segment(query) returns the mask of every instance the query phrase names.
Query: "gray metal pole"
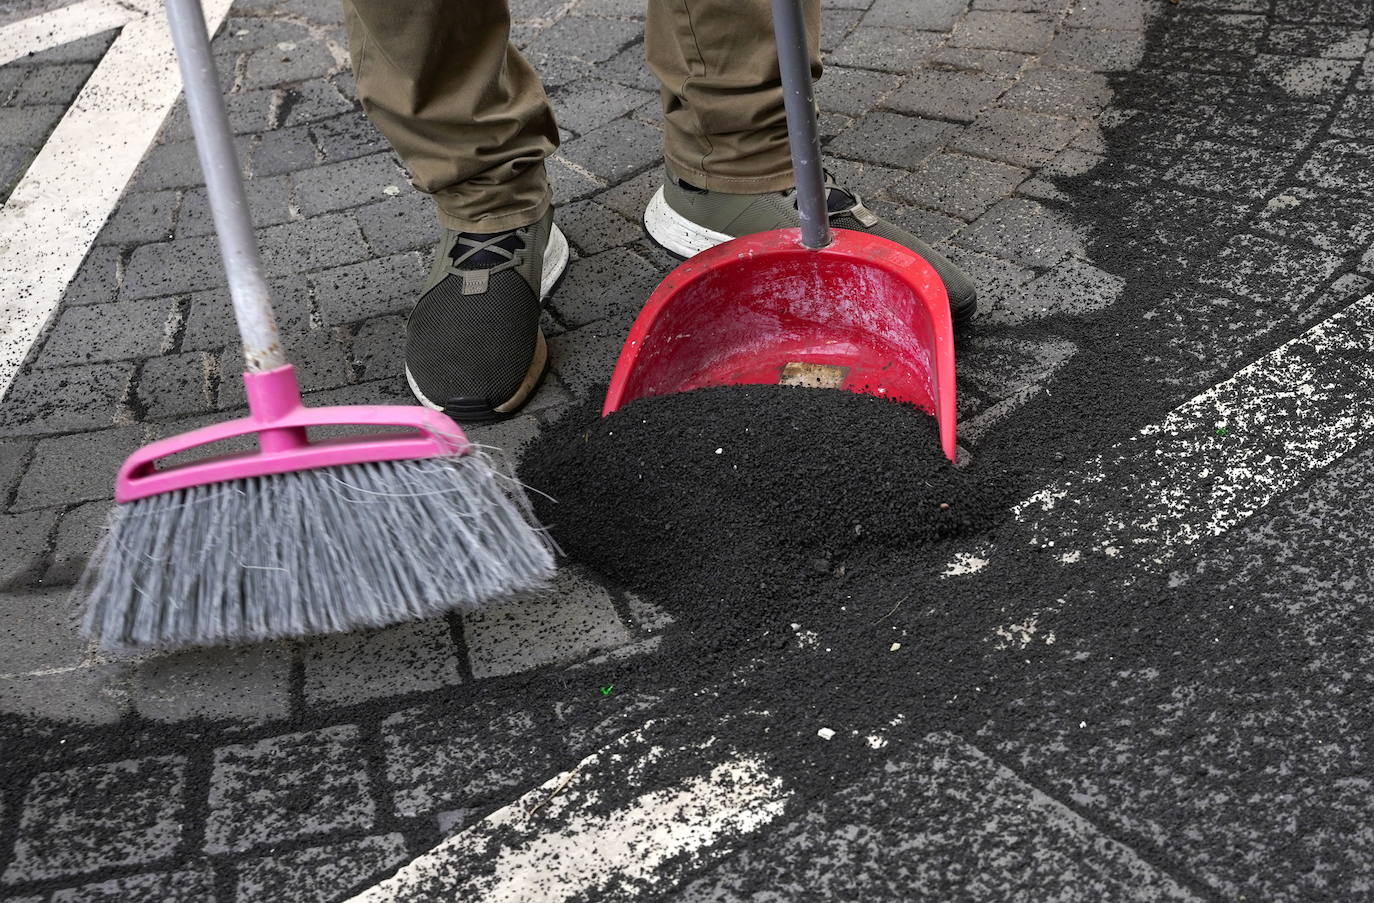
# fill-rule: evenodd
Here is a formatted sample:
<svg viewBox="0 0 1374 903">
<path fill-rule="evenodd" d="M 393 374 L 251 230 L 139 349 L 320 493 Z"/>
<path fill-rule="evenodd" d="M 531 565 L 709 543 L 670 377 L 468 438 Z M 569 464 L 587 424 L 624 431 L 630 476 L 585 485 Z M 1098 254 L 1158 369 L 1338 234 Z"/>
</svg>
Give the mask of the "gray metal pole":
<svg viewBox="0 0 1374 903">
<path fill-rule="evenodd" d="M 807 248 L 816 249 L 828 246 L 832 241 L 825 196 L 823 171 L 805 25 L 799 0 L 772 0 L 772 13 L 781 75 L 803 243 Z"/>
<path fill-rule="evenodd" d="M 167 15 L 181 73 L 199 160 L 206 182 L 208 197 L 248 370 L 254 372 L 276 369 L 286 363 L 270 303 L 236 155 L 211 50 L 200 0 L 166 0 Z"/>
</svg>

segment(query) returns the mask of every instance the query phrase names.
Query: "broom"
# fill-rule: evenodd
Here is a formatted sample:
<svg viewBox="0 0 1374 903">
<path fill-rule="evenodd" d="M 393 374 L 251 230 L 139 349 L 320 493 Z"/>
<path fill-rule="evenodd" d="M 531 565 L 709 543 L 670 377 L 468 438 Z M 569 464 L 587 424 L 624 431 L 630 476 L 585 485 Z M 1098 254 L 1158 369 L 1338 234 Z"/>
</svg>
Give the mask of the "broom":
<svg viewBox="0 0 1374 903">
<path fill-rule="evenodd" d="M 79 589 L 87 598 L 83 632 L 106 648 L 206 645 L 375 627 L 467 607 L 541 585 L 554 570 L 551 542 L 530 519 L 528 501 L 512 480 L 503 487 L 486 457 L 476 452 L 455 422 L 440 413 L 412 406 L 303 407 L 293 369 L 283 354 L 266 287 L 199 0 L 167 0 L 166 7 L 245 358 L 248 417 L 161 440 L 133 453 L 120 468 L 109 531 Z M 159 468 L 160 460 L 245 435 L 257 438 L 257 450 Z M 311 441 L 307 429 L 339 426 L 398 429 Z"/>
</svg>

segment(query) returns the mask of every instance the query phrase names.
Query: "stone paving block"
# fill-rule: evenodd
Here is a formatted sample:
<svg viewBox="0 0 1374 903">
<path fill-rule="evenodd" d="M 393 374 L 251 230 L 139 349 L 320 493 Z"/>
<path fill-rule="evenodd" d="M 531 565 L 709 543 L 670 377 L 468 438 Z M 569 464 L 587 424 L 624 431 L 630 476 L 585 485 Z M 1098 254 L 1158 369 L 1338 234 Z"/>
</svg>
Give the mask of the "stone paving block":
<svg viewBox="0 0 1374 903">
<path fill-rule="evenodd" d="M 552 100 L 558 124 L 580 134 L 589 132 L 657 98 L 653 93 L 593 77 L 569 83 L 558 89 Z"/>
<path fill-rule="evenodd" d="M 648 125 L 631 119 L 623 119 L 611 123 L 570 142 L 561 148 L 560 156 L 607 182 L 617 182 L 661 160 L 661 132 Z"/>
<path fill-rule="evenodd" d="M 15 675 L 75 666 L 86 656 L 87 644 L 76 631 L 77 608 L 71 597 L 70 591 L 64 588 L 44 588 L 0 592 L 0 672 Z"/>
<path fill-rule="evenodd" d="M 829 153 L 898 168 L 913 168 L 938 151 L 959 129 L 951 124 L 890 113 L 875 112 L 859 119 L 853 127 L 830 142 L 827 149 Z"/>
<path fill-rule="evenodd" d="M 421 256 L 414 251 L 370 260 L 314 273 L 308 277 L 309 288 L 327 325 L 354 322 L 380 315 L 407 311 L 415 302 L 426 277 L 426 270 Z"/>
<path fill-rule="evenodd" d="M 1112 93 L 1105 76 L 1098 73 L 1054 68 L 1041 67 L 1028 70 L 1017 83 L 1000 101 L 1002 107 L 1066 116 L 1093 115 L 1110 101 Z"/>
<path fill-rule="evenodd" d="M 334 328 L 326 327 L 283 338 L 287 359 L 294 365 L 297 379 L 303 392 L 339 387 L 353 381 L 352 370 L 342 335 Z M 227 378 L 242 370 L 243 360 L 241 346 L 234 345 L 225 349 L 219 360 L 220 378 L 217 403 L 220 410 L 245 405 L 244 385 L 237 377 Z"/>
<path fill-rule="evenodd" d="M 140 299 L 201 290 L 224 284 L 224 279 L 216 242 L 213 236 L 205 236 L 141 245 L 135 249 L 126 266 L 120 296 L 126 299 Z"/>
<path fill-rule="evenodd" d="M 642 226 L 636 221 L 630 220 L 595 201 L 585 200 L 566 205 L 556 211 L 556 222 L 579 253 L 584 256 L 590 256 L 637 241 L 643 236 Z"/>
<path fill-rule="evenodd" d="M 17 65 L 46 65 L 76 62 L 99 63 L 119 32 L 114 28 L 91 36 L 71 41 L 36 52 L 30 52 L 19 61 L 15 61 Z"/>
<path fill-rule="evenodd" d="M 1002 298 L 997 308 L 985 320 L 994 323 L 1019 323 L 1046 316 L 1060 314 L 1078 315 L 1102 309 L 1115 302 L 1125 290 L 1125 280 L 1071 255 L 1052 270 L 1027 284 L 1023 294 Z"/>
<path fill-rule="evenodd" d="M 28 585 L 40 576 L 49 545 L 49 539 L 60 515 L 58 509 L 50 508 L 19 513 L 0 514 L 0 539 L 8 553 L 0 561 L 0 587 Z"/>
<path fill-rule="evenodd" d="M 357 112 L 318 122 L 311 126 L 311 132 L 319 146 L 325 162 L 335 162 L 367 156 L 389 150 L 387 143 L 363 113 Z"/>
<path fill-rule="evenodd" d="M 248 744 L 224 746 L 215 751 L 209 791 L 209 812 L 205 826 L 205 849 L 211 853 L 240 852 L 290 840 L 341 831 L 367 830 L 373 823 L 376 807 L 371 795 L 357 726 L 339 725 L 319 730 L 281 735 Z"/>
<path fill-rule="evenodd" d="M 1374 94 L 1352 94 L 1346 97 L 1329 129 L 1332 134 L 1355 139 L 1365 139 L 1374 134 Z"/>
<path fill-rule="evenodd" d="M 1359 60 L 1363 57 L 1370 42 L 1370 31 L 1366 28 L 1355 28 L 1348 25 L 1295 25 L 1273 24 L 1268 30 L 1263 42 L 1263 49 L 1268 53 L 1301 56 Z"/>
<path fill-rule="evenodd" d="M 659 271 L 627 248 L 614 248 L 600 254 L 570 262 L 564 280 L 550 302 L 561 320 L 572 328 L 619 314 L 637 312 L 661 279 Z"/>
<path fill-rule="evenodd" d="M 191 140 L 183 140 L 154 146 L 139 166 L 133 185 L 136 190 L 153 190 L 202 186 L 204 182 L 194 144 Z M 248 138 L 241 136 L 234 141 L 241 167 L 248 159 Z"/>
<path fill-rule="evenodd" d="M 292 217 L 290 198 L 291 186 L 287 176 L 262 176 L 246 180 L 244 184 L 251 219 L 255 226 L 259 228 L 288 222 Z M 179 239 L 200 236 L 210 236 L 215 232 L 205 190 L 201 187 L 186 191 L 176 218 L 175 237 Z"/>
<path fill-rule="evenodd" d="M 201 351 L 150 358 L 144 363 L 136 385 L 135 394 L 136 403 L 148 420 L 182 415 L 208 410 L 213 407 L 213 394 L 210 381 L 215 359 Z"/>
<path fill-rule="evenodd" d="M 410 859 L 404 837 L 399 833 L 391 833 L 280 854 L 276 856 L 249 861 L 239 866 L 235 897 L 237 903 L 253 903 L 267 899 L 288 898 L 295 903 L 330 903 L 356 891 L 360 891 Z"/>
<path fill-rule="evenodd" d="M 1293 146 L 1286 151 L 1233 146 L 1204 140 L 1194 143 L 1182 156 L 1177 164 L 1165 172 L 1164 179 L 1196 189 L 1259 198 L 1268 194 L 1291 165 L 1299 149 Z"/>
<path fill-rule="evenodd" d="M 1294 307 L 1343 267 L 1343 257 L 1308 248 L 1302 248 L 1265 238 L 1242 233 L 1229 239 L 1215 258 L 1215 266 L 1203 269 L 1200 282 L 1271 309 L 1275 307 L 1283 311 Z"/>
<path fill-rule="evenodd" d="M 61 312 L 38 357 L 37 365 L 48 367 L 90 364 L 158 355 L 167 343 L 170 320 L 175 308 L 173 300 L 129 300 L 72 307 Z"/>
<path fill-rule="evenodd" d="M 1025 169 L 958 153 L 940 153 L 928 160 L 918 171 L 906 175 L 890 188 L 891 193 L 905 201 L 929 207 L 968 220 L 974 219 L 995 203 L 1008 196 L 1029 174 Z"/>
<path fill-rule="evenodd" d="M 47 104 L 69 107 L 94 69 L 91 63 L 73 63 L 32 68 L 10 99 L 10 104 L 17 106 L 41 105 Z"/>
<path fill-rule="evenodd" d="M 651 92 L 658 92 L 659 84 L 647 67 L 643 43 L 636 43 L 628 46 L 614 57 L 597 65 L 596 74 L 600 77 L 630 87 Z"/>
<path fill-rule="evenodd" d="M 1254 219 L 1254 226 L 1264 232 L 1315 245 L 1324 250 L 1343 255 L 1362 250 L 1374 237 L 1374 205 L 1370 205 L 1365 198 L 1355 198 L 1339 193 L 1324 191 L 1305 186 L 1288 186 L 1272 197 Z"/>
<path fill-rule="evenodd" d="M 519 460 L 526 445 L 537 436 L 540 430 L 539 422 L 535 417 L 526 415 L 494 424 L 475 427 L 465 430 L 466 435 L 474 444 L 485 446 L 490 454 L 502 456 L 509 462 L 514 462 Z"/>
<path fill-rule="evenodd" d="M 1358 271 L 1374 275 L 1374 246 L 1364 253 L 1358 265 Z"/>
<path fill-rule="evenodd" d="M 864 18 L 864 25 L 893 26 L 935 31 L 949 31 L 966 9 L 966 0 L 923 0 L 919 3 L 912 3 L 905 0 L 874 0 Z"/>
<path fill-rule="evenodd" d="M 150 873 L 115 879 L 54 892 L 51 903 L 161 903 L 174 900 L 178 903 L 215 903 L 213 871 L 206 865 L 172 872 Z"/>
<path fill-rule="evenodd" d="M 16 486 L 20 476 L 27 465 L 33 446 L 31 441 L 15 439 L 0 441 L 0 510 L 7 505 L 11 492 Z"/>
<path fill-rule="evenodd" d="M 79 505 L 64 513 L 55 536 L 52 562 L 44 576 L 44 584 L 51 586 L 61 586 L 75 583 L 81 576 L 93 551 L 104 534 L 112 505 L 112 501 L 98 500 Z M 71 623 L 66 623 L 66 631 L 71 634 Z"/>
<path fill-rule="evenodd" d="M 1135 0 L 1079 0 L 1069 6 L 1065 25 L 1074 28 L 1094 28 L 1142 32 L 1145 27 L 1145 13 L 1146 5 Z"/>
<path fill-rule="evenodd" d="M 256 643 L 245 645 L 197 649 L 153 657 L 138 664 L 133 671 L 132 695 L 134 708 L 143 717 L 162 722 L 177 722 L 198 718 L 259 723 L 286 717 L 289 713 L 291 657 L 289 649 L 282 643 Z"/>
<path fill-rule="evenodd" d="M 207 291 L 196 292 L 190 295 L 190 308 L 181 338 L 182 351 L 201 350 L 219 350 L 230 345 L 238 346 L 239 340 L 227 288 L 217 288 Z M 305 276 L 289 276 L 281 279 L 270 280 L 268 285 L 279 329 L 285 334 L 302 332 L 310 327 L 310 286 Z"/>
<path fill-rule="evenodd" d="M 1288 21 L 1300 21 L 1318 19 L 1335 24 L 1366 24 L 1368 10 L 1367 6 L 1359 0 L 1275 0 L 1274 12 L 1277 18 Z"/>
<path fill-rule="evenodd" d="M 78 875 L 109 867 L 149 864 L 174 854 L 181 844 L 185 759 L 171 755 L 141 758 L 40 773 L 28 784 L 13 857 L 1 880 L 10 883 Z"/>
<path fill-rule="evenodd" d="M 173 218 L 180 203 L 180 193 L 172 190 L 149 192 L 136 192 L 124 197 L 102 230 L 97 240 L 99 244 L 128 244 L 167 240 L 171 235 Z"/>
<path fill-rule="evenodd" d="M 612 58 L 627 45 L 639 39 L 643 32 L 642 24 L 634 22 L 566 16 L 556 21 L 531 42 L 527 49 L 530 54 L 568 54 L 586 62 L 595 64 Z"/>
<path fill-rule="evenodd" d="M 1359 63 L 1353 60 L 1339 60 L 1278 56 L 1261 54 L 1256 61 L 1253 72 L 1252 89 L 1266 93 L 1277 88 L 1292 97 L 1310 99 L 1341 93 Z"/>
<path fill-rule="evenodd" d="M 432 199 L 414 189 L 403 189 L 397 197 L 355 209 L 353 215 L 361 227 L 364 237 L 375 253 L 383 255 L 419 248 L 426 248 L 436 245 L 441 233 Z"/>
<path fill-rule="evenodd" d="M 7 200 L 9 195 L 18 184 L 30 165 L 37 152 L 35 148 L 19 146 L 0 146 L 0 200 Z"/>
<path fill-rule="evenodd" d="M 546 159 L 545 165 L 555 204 L 558 205 L 586 198 L 606 188 L 606 184 L 597 177 L 592 176 L 580 168 L 575 168 L 562 158 L 555 156 Z M 621 120 L 637 125 L 643 125 L 629 120 Z"/>
<path fill-rule="evenodd" d="M 1298 179 L 1327 189 L 1366 193 L 1374 191 L 1374 167 L 1371 163 L 1372 153 L 1368 145 L 1351 142 L 1327 141 L 1319 144 L 1298 173 Z"/>
<path fill-rule="evenodd" d="M 59 724 L 92 726 L 111 724 L 121 719 L 128 711 L 127 694 L 124 689 L 126 670 L 122 665 L 97 665 L 50 673 L 0 676 L 0 711 L 27 718 L 42 718 Z"/>
<path fill-rule="evenodd" d="M 232 132 L 235 136 L 267 131 L 271 126 L 271 117 L 275 94 L 273 90 L 257 90 L 224 94 L 224 101 Z M 166 119 L 161 134 L 161 140 L 168 143 L 192 140 L 193 136 L 188 110 L 183 99 L 178 101 Z"/>
<path fill-rule="evenodd" d="M 579 398 L 605 390 L 620 349 L 633 319 L 630 314 L 618 317 L 596 322 L 568 332 L 549 340 L 554 367 L 564 385 Z"/>
<path fill-rule="evenodd" d="M 828 57 L 827 62 L 835 65 L 900 73 L 909 72 L 925 60 L 945 38 L 943 34 L 911 30 L 906 28 L 872 25 L 866 20 L 845 37 Z"/>
<path fill-rule="evenodd" d="M 1167 113 L 1186 109 L 1190 115 L 1205 117 L 1215 111 L 1217 104 L 1226 101 L 1228 97 L 1242 86 L 1242 80 L 1230 75 L 1201 73 L 1190 71 L 1155 71 L 1146 78 L 1120 85 L 1113 101 L 1119 108 L 1152 110 Z"/>
<path fill-rule="evenodd" d="M 0 415 L 0 435 L 10 436 L 93 429 L 111 426 L 120 416 L 121 404 L 134 371 L 134 364 L 129 361 L 109 364 L 34 370 L 20 373 L 13 382 Z"/>
<path fill-rule="evenodd" d="M 617 18 L 645 18 L 645 6 L 637 0 L 582 0 L 576 6 L 574 14 L 581 16 L 599 16 Z"/>
<path fill-rule="evenodd" d="M 1305 147 L 1330 115 L 1330 107 L 1299 101 L 1273 100 L 1258 104 L 1248 104 L 1245 108 L 1225 117 L 1214 117 L 1201 127 L 1207 133 L 1232 141 L 1265 147 L 1286 148 Z"/>
<path fill-rule="evenodd" d="M 557 772 L 560 766 L 544 745 L 532 741 L 551 727 L 543 723 L 549 716 L 541 711 L 509 710 L 476 710 L 457 716 L 447 707 L 421 707 L 399 711 L 383 720 L 381 732 L 387 782 L 392 786 L 395 815 L 405 818 L 458 808 L 476 808 L 485 804 L 504 803 L 526 788 L 533 787 Z"/>
<path fill-rule="evenodd" d="M 302 272 L 332 267 L 367 259 L 370 255 L 355 220 L 345 214 L 326 214 L 305 220 L 259 230 L 258 235 L 266 273 L 270 277 L 287 276 Z"/>
<path fill-rule="evenodd" d="M 285 19 L 265 16 L 231 16 L 225 22 L 214 42 L 216 52 L 241 52 L 276 46 L 280 43 L 305 43 L 311 40 L 310 30 L 302 25 Z"/>
<path fill-rule="evenodd" d="M 13 508 L 21 510 L 112 497 L 115 474 L 123 460 L 143 442 L 143 430 L 139 427 L 122 428 L 41 439 L 36 446 L 33 458 L 20 484 Z"/>
<path fill-rule="evenodd" d="M 292 127 L 322 120 L 353 111 L 355 107 L 354 100 L 344 96 L 330 81 L 311 80 L 295 85 L 287 86 L 282 89 L 277 115 L 281 127 Z"/>
<path fill-rule="evenodd" d="M 1018 198 L 1011 198 L 997 204 L 960 235 L 957 242 L 975 249 L 1003 256 L 1031 266 L 1044 267 L 1053 266 L 1070 253 L 1082 253 L 1084 242 L 1083 232 L 1064 216 L 1036 202 Z"/>
<path fill-rule="evenodd" d="M 263 134 L 248 156 L 239 159 L 249 159 L 253 173 L 257 177 L 279 175 L 313 167 L 318 162 L 320 155 L 312 129 L 317 126 L 297 126 L 267 132 Z"/>
<path fill-rule="evenodd" d="M 919 207 L 903 206 L 892 210 L 879 208 L 875 212 L 911 233 L 924 242 L 932 245 L 950 238 L 966 226 L 964 221 Z"/>
<path fill-rule="evenodd" d="M 972 125 L 952 136 L 950 146 L 954 149 L 1023 167 L 1037 167 L 1047 162 L 1068 144 L 1080 129 L 1079 122 L 1036 113 L 993 108 L 979 115 Z"/>
<path fill-rule="evenodd" d="M 314 638 L 302 644 L 300 652 L 304 667 L 304 694 L 309 705 L 353 705 L 381 697 L 438 689 L 463 682 L 449 623 L 444 617 L 383 628 Z"/>
<path fill-rule="evenodd" d="M 949 45 L 956 47 L 985 48 L 1035 54 L 1048 46 L 1054 35 L 1054 20 L 1040 13 L 1010 12 L 974 9 L 970 11 L 953 29 Z"/>
<path fill-rule="evenodd" d="M 927 63 L 934 68 L 960 71 L 981 72 L 993 77 L 1013 77 L 1037 58 L 1032 55 L 1009 51 L 974 48 L 945 46 L 932 53 Z"/>
<path fill-rule="evenodd" d="M 863 771 L 854 781 L 793 818 L 770 824 L 768 842 L 735 851 L 680 889 L 674 899 L 691 903 L 750 898 L 753 888 L 767 887 L 779 899 L 855 900 L 887 895 L 877 888 L 907 887 L 912 898 L 1052 900 L 1073 903 L 1108 899 L 1125 903 L 1195 903 L 1200 899 L 1165 870 L 1146 862 L 1134 849 L 1111 837 L 1062 801 L 1049 797 L 1014 772 L 953 734 L 939 732 L 908 740 L 885 763 Z M 888 791 L 895 783 L 905 789 L 901 796 Z"/>
<path fill-rule="evenodd" d="M 662 186 L 665 175 L 663 167 L 655 167 L 630 179 L 618 183 L 597 196 L 596 201 L 617 212 L 631 221 L 642 224 L 645 209 L 653 194 Z"/>
<path fill-rule="evenodd" d="M 963 122 L 972 122 L 979 112 L 1001 96 L 1012 83 L 1012 79 L 995 77 L 980 72 L 937 70 L 919 70 L 902 84 L 902 88 L 886 100 L 883 105 L 897 111 L 919 116 Z M 858 115 L 873 104 L 873 99 L 863 95 L 853 97 L 854 114 Z"/>
<path fill-rule="evenodd" d="M 403 191 L 412 190 L 404 174 L 388 152 L 334 164 L 316 167 L 295 174 L 296 204 L 302 216 L 309 216 L 397 196 Z"/>
<path fill-rule="evenodd" d="M 351 363 L 361 371 L 360 379 L 364 380 L 384 378 L 404 372 L 404 353 L 406 337 L 405 316 L 395 315 L 374 318 L 362 324 L 353 338 Z"/>
<path fill-rule="evenodd" d="M 1144 34 L 1135 32 L 1080 28 L 1066 28 L 1058 32 L 1041 59 L 1045 64 L 1101 72 L 1129 71 L 1139 65 L 1145 50 Z"/>
<path fill-rule="evenodd" d="M 248 56 L 244 67 L 241 87 L 248 90 L 273 86 L 289 82 L 295 82 L 323 75 L 336 68 L 336 63 L 328 48 L 309 37 L 293 45 L 289 42 L 252 51 Z"/>
<path fill-rule="evenodd" d="M 75 276 L 68 286 L 62 300 L 63 308 L 76 305 L 113 302 L 117 300 L 120 284 L 119 273 L 121 258 L 119 248 L 96 246 L 89 251 Z"/>
<path fill-rule="evenodd" d="M 820 31 L 818 41 L 822 54 L 831 52 L 844 36 L 858 24 L 863 14 L 863 10 L 829 7 L 822 7 Z"/>
<path fill-rule="evenodd" d="M 1052 338 L 1025 341 L 1005 336 L 989 338 L 974 336 L 961 376 L 973 389 L 993 399 L 1004 399 L 1046 380 L 1076 351 L 1074 344 L 1064 339 Z"/>
<path fill-rule="evenodd" d="M 1006 300 L 1019 298 L 1023 285 L 1035 275 L 1033 270 L 1003 258 L 974 251 L 950 243 L 940 243 L 935 248 L 962 269 L 972 279 L 978 290 L 979 319 L 987 315 Z"/>
<path fill-rule="evenodd" d="M 907 171 L 876 164 L 838 158 L 825 159 L 825 167 L 833 176 L 839 185 L 851 192 L 856 192 L 866 200 L 884 194 L 900 180 L 907 175 Z"/>
<path fill-rule="evenodd" d="M 816 99 L 820 110 L 839 112 L 851 117 L 860 115 L 871 109 L 902 82 L 900 76 L 884 72 L 827 66 L 822 77 L 815 85 Z"/>
<path fill-rule="evenodd" d="M 606 590 L 574 569 L 560 569 L 548 591 L 523 596 L 501 605 L 463 615 L 470 664 L 474 676 L 479 679 L 514 674 L 544 665 L 575 660 L 593 652 L 615 648 L 630 641 L 630 635 L 622 623 Z"/>
</svg>

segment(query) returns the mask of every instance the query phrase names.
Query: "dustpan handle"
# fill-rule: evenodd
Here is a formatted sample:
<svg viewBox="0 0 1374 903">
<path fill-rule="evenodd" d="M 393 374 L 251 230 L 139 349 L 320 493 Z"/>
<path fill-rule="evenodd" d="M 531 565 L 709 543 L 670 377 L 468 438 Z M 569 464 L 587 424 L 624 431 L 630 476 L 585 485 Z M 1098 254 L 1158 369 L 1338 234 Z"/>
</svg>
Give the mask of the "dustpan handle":
<svg viewBox="0 0 1374 903">
<path fill-rule="evenodd" d="M 186 99 L 201 168 L 205 178 L 208 197 L 248 371 L 260 373 L 286 365 L 254 235 L 245 194 L 200 0 L 166 0 L 167 16 L 185 88 Z"/>
<path fill-rule="evenodd" d="M 772 14 L 781 76 L 803 245 L 815 250 L 828 246 L 832 241 L 824 187 L 824 178 L 806 31 L 800 0 L 772 0 Z"/>
</svg>

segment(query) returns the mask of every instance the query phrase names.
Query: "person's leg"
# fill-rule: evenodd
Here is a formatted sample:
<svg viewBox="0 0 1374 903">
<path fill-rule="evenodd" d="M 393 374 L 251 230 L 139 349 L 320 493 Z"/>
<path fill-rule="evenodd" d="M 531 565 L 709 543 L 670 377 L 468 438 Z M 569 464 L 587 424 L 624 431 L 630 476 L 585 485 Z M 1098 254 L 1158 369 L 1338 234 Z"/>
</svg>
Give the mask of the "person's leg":
<svg viewBox="0 0 1374 903">
<path fill-rule="evenodd" d="M 541 303 L 565 267 L 569 256 L 567 241 L 554 225 L 544 160 L 558 145 L 557 126 L 535 71 L 509 41 L 510 18 L 505 0 L 343 0 L 358 94 L 369 117 L 403 159 L 418 189 L 434 196 L 444 233 L 422 295 L 407 320 L 406 376 L 418 400 L 469 424 L 507 417 L 530 398 L 548 367 L 547 346 L 539 326 Z"/>
<path fill-rule="evenodd" d="M 650 68 L 660 81 L 665 127 L 664 151 L 667 179 L 645 210 L 645 229 L 657 243 L 684 258 L 740 235 L 798 225 L 783 98 L 769 0 L 649 0 L 645 47 Z M 856 194 L 830 182 L 828 196 L 832 226 L 876 234 L 906 246 L 928 261 L 941 274 L 955 320 L 968 320 L 976 310 L 976 288 L 964 272 L 912 234 L 870 212 Z M 820 0 L 801 0 L 807 25 L 813 79 L 821 76 L 819 45 Z"/>
<path fill-rule="evenodd" d="M 494 232 L 537 222 L 549 206 L 550 196 L 542 161 L 558 146 L 558 131 L 543 89 L 533 68 L 509 42 L 510 17 L 505 0 L 343 0 L 357 91 L 367 115 L 402 157 L 419 189 L 435 196 L 442 225 L 457 231 Z"/>
</svg>

